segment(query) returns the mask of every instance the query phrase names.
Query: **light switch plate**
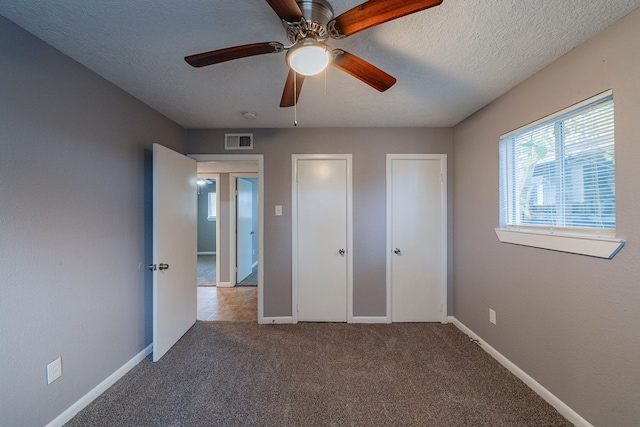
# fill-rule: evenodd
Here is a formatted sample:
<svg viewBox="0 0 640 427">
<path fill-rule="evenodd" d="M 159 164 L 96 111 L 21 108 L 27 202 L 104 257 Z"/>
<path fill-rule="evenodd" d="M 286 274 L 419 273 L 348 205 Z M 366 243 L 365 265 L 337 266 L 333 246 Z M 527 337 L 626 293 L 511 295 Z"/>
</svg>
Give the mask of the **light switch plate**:
<svg viewBox="0 0 640 427">
<path fill-rule="evenodd" d="M 278 216 L 282 216 L 282 206 L 280 205 L 276 205 L 275 208 L 275 215 Z"/>
<path fill-rule="evenodd" d="M 494 324 L 494 325 L 498 324 L 496 322 L 496 313 L 494 310 L 490 309 L 489 310 L 489 319 L 490 323 Z"/>
</svg>

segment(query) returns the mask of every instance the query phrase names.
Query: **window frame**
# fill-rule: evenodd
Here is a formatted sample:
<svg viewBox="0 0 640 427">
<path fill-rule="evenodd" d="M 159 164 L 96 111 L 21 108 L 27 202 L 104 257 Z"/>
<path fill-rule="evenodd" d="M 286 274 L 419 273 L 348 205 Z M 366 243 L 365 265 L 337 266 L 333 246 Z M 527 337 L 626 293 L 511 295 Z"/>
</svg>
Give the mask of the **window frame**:
<svg viewBox="0 0 640 427">
<path fill-rule="evenodd" d="M 556 120 L 565 120 L 563 116 L 569 116 L 579 110 L 610 97 L 613 102 L 613 90 L 608 90 L 571 106 L 502 135 L 499 139 L 499 155 L 500 227 L 495 229 L 496 234 L 501 242 L 604 258 L 612 258 L 624 245 L 624 240 L 616 238 L 616 228 L 581 228 L 546 226 L 542 225 L 508 224 L 508 218 L 513 217 L 514 213 L 512 190 L 506 181 L 507 172 L 515 169 L 506 165 L 510 158 L 507 154 L 507 150 L 512 150 L 507 139 L 516 134 Z"/>
</svg>

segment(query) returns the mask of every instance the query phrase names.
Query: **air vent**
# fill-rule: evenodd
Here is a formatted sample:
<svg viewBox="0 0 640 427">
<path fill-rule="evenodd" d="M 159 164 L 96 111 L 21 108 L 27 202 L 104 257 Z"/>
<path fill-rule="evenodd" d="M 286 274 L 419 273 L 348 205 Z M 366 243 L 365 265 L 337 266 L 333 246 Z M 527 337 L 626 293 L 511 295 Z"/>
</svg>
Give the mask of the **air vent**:
<svg viewBox="0 0 640 427">
<path fill-rule="evenodd" d="M 225 134 L 225 150 L 253 149 L 253 134 Z"/>
</svg>

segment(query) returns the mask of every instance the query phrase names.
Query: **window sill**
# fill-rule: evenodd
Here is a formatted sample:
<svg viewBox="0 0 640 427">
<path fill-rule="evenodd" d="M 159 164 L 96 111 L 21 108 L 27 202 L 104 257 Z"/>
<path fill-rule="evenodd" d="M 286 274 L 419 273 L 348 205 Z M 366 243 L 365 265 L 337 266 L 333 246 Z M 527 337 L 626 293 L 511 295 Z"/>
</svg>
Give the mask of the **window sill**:
<svg viewBox="0 0 640 427">
<path fill-rule="evenodd" d="M 207 217 L 207 220 L 210 221 L 216 221 L 216 217 Z"/>
<path fill-rule="evenodd" d="M 612 259 L 625 244 L 624 240 L 613 238 L 603 238 L 564 234 L 553 234 L 529 231 L 523 231 L 511 229 L 498 228 L 494 231 L 501 242 L 570 253 L 590 256 L 608 259 Z"/>
</svg>

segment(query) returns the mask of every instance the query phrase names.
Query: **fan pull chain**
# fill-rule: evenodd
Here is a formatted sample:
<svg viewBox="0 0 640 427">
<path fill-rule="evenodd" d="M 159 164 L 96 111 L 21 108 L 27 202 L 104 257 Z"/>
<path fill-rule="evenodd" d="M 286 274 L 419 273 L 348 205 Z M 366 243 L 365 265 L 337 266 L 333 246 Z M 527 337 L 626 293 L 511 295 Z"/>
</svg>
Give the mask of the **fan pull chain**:
<svg viewBox="0 0 640 427">
<path fill-rule="evenodd" d="M 294 95 L 293 93 L 294 99 L 294 126 L 297 126 L 297 78 L 297 72 L 294 71 Z"/>
<path fill-rule="evenodd" d="M 324 92 L 325 96 L 327 95 L 327 68 L 324 69 Z"/>
</svg>

